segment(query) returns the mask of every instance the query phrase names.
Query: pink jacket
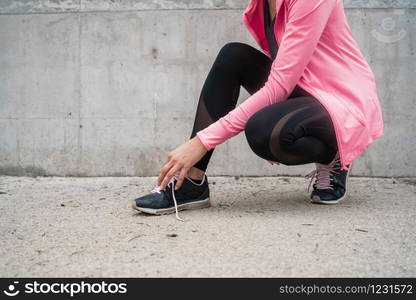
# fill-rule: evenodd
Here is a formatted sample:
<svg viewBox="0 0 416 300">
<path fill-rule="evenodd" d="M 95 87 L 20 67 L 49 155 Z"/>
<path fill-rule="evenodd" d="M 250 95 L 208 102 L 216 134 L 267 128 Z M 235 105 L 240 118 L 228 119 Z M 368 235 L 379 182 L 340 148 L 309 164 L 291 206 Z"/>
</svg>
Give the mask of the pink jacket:
<svg viewBox="0 0 416 300">
<path fill-rule="evenodd" d="M 297 84 L 320 101 L 329 113 L 335 128 L 342 169 L 349 170 L 346 166 L 367 149 L 372 142 L 383 134 L 383 120 L 373 72 L 363 56 L 347 22 L 342 0 L 276 0 L 276 20 L 274 30 L 279 46 L 277 57 L 273 62 L 269 76 L 264 86 L 229 113 L 197 134 L 207 151 L 244 130 L 247 120 L 257 111 L 267 106 L 287 98 Z M 270 57 L 267 39 L 264 32 L 263 4 L 265 0 L 251 0 L 242 15 L 243 22 L 264 53 Z"/>
</svg>

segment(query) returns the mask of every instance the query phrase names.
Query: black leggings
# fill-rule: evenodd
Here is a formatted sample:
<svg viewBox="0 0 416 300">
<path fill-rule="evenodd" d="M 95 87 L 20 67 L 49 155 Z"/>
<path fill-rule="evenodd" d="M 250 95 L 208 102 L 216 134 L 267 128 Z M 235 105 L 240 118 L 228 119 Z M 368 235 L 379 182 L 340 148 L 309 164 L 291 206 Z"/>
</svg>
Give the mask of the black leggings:
<svg viewBox="0 0 416 300">
<path fill-rule="evenodd" d="M 330 163 L 336 154 L 338 149 L 333 125 L 329 115 L 321 103 L 297 85 L 291 95 L 286 99 L 266 107 L 256 112 L 246 123 L 245 132 L 249 146 L 259 157 L 287 165 L 296 165 L 316 162 L 324 164 Z M 219 52 L 205 81 L 200 96 L 193 128 L 191 138 L 198 132 L 224 116 L 236 106 L 242 86 L 252 95 L 266 83 L 271 68 L 272 60 L 262 52 L 249 45 L 238 42 L 230 42 L 223 46 Z M 212 149 L 193 166 L 205 172 L 214 149 Z"/>
</svg>

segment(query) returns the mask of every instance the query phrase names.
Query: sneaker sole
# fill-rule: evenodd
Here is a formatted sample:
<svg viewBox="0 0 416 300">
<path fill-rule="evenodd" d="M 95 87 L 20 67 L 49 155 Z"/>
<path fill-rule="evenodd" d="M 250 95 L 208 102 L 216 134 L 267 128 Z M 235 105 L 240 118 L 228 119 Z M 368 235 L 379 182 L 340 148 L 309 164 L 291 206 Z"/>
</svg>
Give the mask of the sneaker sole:
<svg viewBox="0 0 416 300">
<path fill-rule="evenodd" d="M 351 175 L 353 163 L 352 162 L 349 169 L 351 170 L 347 173 L 346 181 L 346 185 L 345 186 L 346 190 L 343 196 L 337 200 L 331 201 L 326 201 L 322 200 L 317 196 L 313 196 L 311 200 L 309 201 L 312 203 L 318 204 L 322 204 L 331 205 L 338 204 L 346 199 L 349 195 L 349 191 L 348 186 L 349 188 L 348 180 L 350 173 Z"/>
<path fill-rule="evenodd" d="M 205 199 L 196 201 L 188 203 L 186 203 L 178 205 L 178 211 L 186 210 L 190 210 L 207 208 L 211 206 L 210 199 L 211 198 L 207 198 Z M 132 208 L 139 211 L 149 214 L 156 215 L 163 215 L 175 213 L 175 207 L 162 209 L 158 209 L 146 208 L 138 207 L 135 202 L 134 200 L 132 203 Z"/>
</svg>

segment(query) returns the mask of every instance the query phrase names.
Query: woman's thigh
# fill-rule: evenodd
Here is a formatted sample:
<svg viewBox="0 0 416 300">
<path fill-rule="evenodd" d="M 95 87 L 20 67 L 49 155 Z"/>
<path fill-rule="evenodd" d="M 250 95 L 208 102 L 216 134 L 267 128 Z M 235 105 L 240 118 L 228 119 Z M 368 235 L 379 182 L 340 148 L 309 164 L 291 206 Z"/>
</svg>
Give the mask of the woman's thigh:
<svg viewBox="0 0 416 300">
<path fill-rule="evenodd" d="M 265 159 L 277 161 L 286 164 L 302 164 L 316 161 L 320 162 L 329 160 L 337 152 L 337 144 L 334 129 L 329 115 L 325 109 L 319 101 L 312 97 L 305 96 L 303 97 L 291 98 L 268 106 L 257 112 L 249 119 L 246 125 L 245 131 L 248 143 L 254 152 L 261 157 Z"/>
<path fill-rule="evenodd" d="M 239 42 L 229 42 L 221 48 L 213 65 L 213 70 L 219 70 L 226 73 L 234 73 L 231 75 L 236 75 L 239 84 L 245 88 L 251 95 L 262 87 L 267 80 L 271 67 L 272 61 L 269 57 L 259 50 L 247 44 Z"/>
</svg>

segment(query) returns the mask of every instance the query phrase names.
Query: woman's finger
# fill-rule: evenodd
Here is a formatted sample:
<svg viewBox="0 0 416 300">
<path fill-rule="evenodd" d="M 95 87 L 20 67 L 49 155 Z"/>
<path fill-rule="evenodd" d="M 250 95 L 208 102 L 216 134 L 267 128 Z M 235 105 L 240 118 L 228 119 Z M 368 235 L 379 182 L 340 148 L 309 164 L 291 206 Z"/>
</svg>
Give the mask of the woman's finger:
<svg viewBox="0 0 416 300">
<path fill-rule="evenodd" d="M 181 169 L 181 165 L 176 164 L 171 167 L 171 168 L 166 174 L 160 186 L 161 189 L 164 190 L 166 186 L 177 171 Z"/>
<path fill-rule="evenodd" d="M 181 186 L 190 168 L 183 167 L 180 172 L 178 179 L 178 180 L 175 184 L 175 190 L 178 190 Z"/>
<path fill-rule="evenodd" d="M 160 171 L 157 181 L 157 186 L 160 186 L 163 179 L 166 175 L 169 170 L 170 170 L 173 165 L 173 162 L 169 160 L 165 164 Z"/>
</svg>

